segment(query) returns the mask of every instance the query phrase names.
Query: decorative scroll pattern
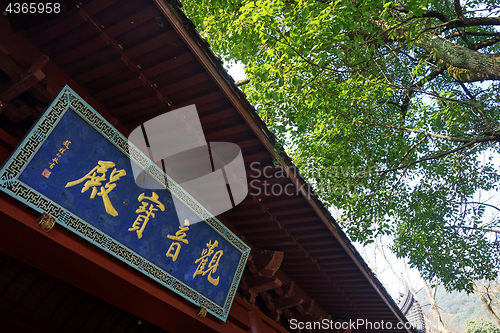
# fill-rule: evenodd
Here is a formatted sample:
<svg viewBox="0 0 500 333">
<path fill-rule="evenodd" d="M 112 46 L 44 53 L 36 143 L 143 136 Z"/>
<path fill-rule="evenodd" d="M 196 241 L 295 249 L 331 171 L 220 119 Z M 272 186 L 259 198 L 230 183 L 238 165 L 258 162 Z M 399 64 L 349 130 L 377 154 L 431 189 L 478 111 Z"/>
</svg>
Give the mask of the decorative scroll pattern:
<svg viewBox="0 0 500 333">
<path fill-rule="evenodd" d="M 149 159 L 142 154 L 136 147 L 129 145 L 127 146 L 129 146 L 128 150 L 130 150 L 126 153 L 128 156 L 128 152 L 130 152 L 130 159 L 140 166 L 143 170 L 147 170 L 148 167 L 150 163 L 151 163 Z"/>
<path fill-rule="evenodd" d="M 46 137 L 44 133 L 39 129 L 38 129 L 33 133 L 32 138 L 35 140 L 39 142 L 42 142 Z"/>
<path fill-rule="evenodd" d="M 242 252 L 245 252 L 249 250 L 248 246 L 241 240 L 235 236 L 232 232 L 227 232 L 227 230 L 226 229 L 226 233 L 224 236 L 229 243 L 230 243 L 237 248 Z"/>
<path fill-rule="evenodd" d="M 149 167 L 146 169 L 149 175 L 150 175 L 159 183 L 163 185 L 167 185 L 165 183 L 165 177 L 163 171 L 158 168 L 155 164 L 151 163 Z"/>
<path fill-rule="evenodd" d="M 7 188 L 12 188 L 16 184 L 17 180 L 14 176 L 8 173 L 4 173 L 0 179 L 0 185 Z"/>
<path fill-rule="evenodd" d="M 74 97 L 71 93 L 72 92 L 66 91 L 63 95 L 63 99 L 65 102 L 66 103 L 71 103 L 73 101 Z"/>
<path fill-rule="evenodd" d="M 59 223 L 63 224 L 67 224 L 68 221 L 70 217 L 70 215 L 67 211 L 63 210 L 60 214 L 58 218 Z"/>
<path fill-rule="evenodd" d="M 101 243 L 101 246 L 106 249 L 108 249 L 110 246 L 112 242 L 111 238 L 107 237 L 103 238 L 103 239 Z"/>
<path fill-rule="evenodd" d="M 21 149 L 18 151 L 16 156 L 11 161 L 6 169 L 8 173 L 17 178 L 22 171 L 24 166 L 26 165 L 42 143 L 43 139 L 39 141 L 40 138 L 46 138 L 50 133 L 66 110 L 66 104 L 62 99 L 61 94 L 54 102 L 50 109 L 29 136 L 24 141 Z"/>
<path fill-rule="evenodd" d="M 25 139 L 15 153 L 0 172 L 0 189 L 22 201 L 40 212 L 45 212 L 57 218 L 57 223 L 78 234 L 131 266 L 140 270 L 151 278 L 194 303 L 206 307 L 208 311 L 217 317 L 225 321 L 232 303 L 250 251 L 249 247 L 224 227 L 221 223 L 199 204 L 176 183 L 134 146 L 129 144 L 128 140 L 123 136 L 83 101 L 70 88 L 65 87 L 51 105 L 48 110 Z M 20 174 L 69 107 L 70 107 L 125 154 L 147 172 L 174 195 L 242 253 L 234 278 L 223 308 L 192 288 L 184 284 L 150 262 L 74 215 L 28 186 L 17 180 Z"/>
<path fill-rule="evenodd" d="M 231 289 L 230 289 L 228 294 L 232 295 L 235 294 L 238 287 L 238 283 L 234 283 L 231 285 Z M 232 303 L 227 299 L 225 304 L 224 307 L 224 311 L 225 313 L 229 313 L 230 309 Z"/>
<path fill-rule="evenodd" d="M 39 208 L 40 212 L 45 212 L 53 216 L 59 216 L 63 209 L 58 205 L 52 202 L 52 201 L 41 195 L 36 191 L 27 186 L 20 182 L 17 182 L 15 186 L 11 188 L 11 193 L 31 205 L 35 207 Z"/>
<path fill-rule="evenodd" d="M 180 191 L 178 192 L 177 197 L 177 198 L 187 206 L 194 212 L 199 216 L 205 220 L 208 216 L 205 209 L 200 206 L 197 202 L 192 199 L 192 197 L 178 187 Z"/>
<path fill-rule="evenodd" d="M 81 115 L 95 128 L 107 137 L 114 131 L 111 126 L 107 124 L 107 122 L 98 115 L 92 110 L 83 102 L 80 99 L 76 98 L 71 102 L 72 109 Z"/>
<path fill-rule="evenodd" d="M 67 109 L 67 103 L 64 102 L 60 96 L 55 102 L 51 108 L 50 113 L 49 111 L 36 128 L 46 135 L 48 135 L 53 128 Z"/>
</svg>

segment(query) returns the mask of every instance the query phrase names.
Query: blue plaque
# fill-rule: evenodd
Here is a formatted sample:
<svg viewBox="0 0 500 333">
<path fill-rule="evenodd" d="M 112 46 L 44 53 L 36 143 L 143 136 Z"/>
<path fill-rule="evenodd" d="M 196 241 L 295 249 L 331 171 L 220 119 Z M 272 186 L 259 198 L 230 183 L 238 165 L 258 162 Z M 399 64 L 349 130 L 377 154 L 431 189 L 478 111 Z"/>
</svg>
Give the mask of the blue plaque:
<svg viewBox="0 0 500 333">
<path fill-rule="evenodd" d="M 52 215 L 58 224 L 70 230 L 195 304 L 206 307 L 208 312 L 226 322 L 250 249 L 246 245 L 178 185 L 75 93 L 71 88 L 65 86 L 14 152 L 0 171 L 0 189 L 38 211 Z M 144 181 L 165 184 L 163 189 L 147 189 L 137 186 L 130 164 L 135 163 L 144 170 Z M 174 198 L 182 203 L 181 207 L 173 205 Z M 202 219 L 200 223 L 189 223 Z"/>
</svg>

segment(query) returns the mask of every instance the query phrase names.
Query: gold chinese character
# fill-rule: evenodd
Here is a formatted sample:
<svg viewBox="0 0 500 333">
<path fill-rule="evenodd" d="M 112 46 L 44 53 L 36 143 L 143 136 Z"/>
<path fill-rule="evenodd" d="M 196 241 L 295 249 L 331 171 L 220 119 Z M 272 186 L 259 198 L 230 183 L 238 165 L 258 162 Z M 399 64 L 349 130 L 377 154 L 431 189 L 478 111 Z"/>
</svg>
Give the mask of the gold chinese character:
<svg viewBox="0 0 500 333">
<path fill-rule="evenodd" d="M 185 232 L 189 230 L 189 220 L 185 219 L 184 223 L 185 227 L 179 226 L 180 231 L 179 229 L 176 233 L 175 236 L 169 235 L 167 235 L 167 238 L 174 240 L 180 241 L 186 244 L 188 244 L 189 243 L 187 239 L 183 239 L 187 236 Z M 177 242 L 172 242 L 166 254 L 167 257 L 171 257 L 173 261 L 176 261 L 177 257 L 181 248 L 181 244 Z M 173 255 L 172 252 L 174 249 L 175 246 L 175 252 Z"/>
<path fill-rule="evenodd" d="M 58 164 L 58 158 L 53 158 L 52 161 L 56 164 Z"/>
<path fill-rule="evenodd" d="M 67 148 L 65 149 L 69 149 L 69 144 L 72 142 L 68 140 L 67 140 L 63 142 L 63 145 Z"/>
<path fill-rule="evenodd" d="M 101 186 L 101 182 L 106 180 L 106 174 L 109 169 L 115 166 L 114 162 L 106 161 L 98 161 L 98 166 L 94 167 L 88 174 L 80 179 L 67 183 L 65 187 L 71 187 L 79 184 L 86 180 L 87 180 L 82 189 L 81 193 L 85 192 L 92 187 L 92 192 L 90 198 L 94 199 L 96 194 L 102 197 L 105 208 L 107 213 L 113 216 L 117 216 L 118 212 L 114 208 L 111 203 L 108 195 L 116 186 L 115 182 L 121 177 L 126 175 L 126 171 L 124 169 L 117 171 L 115 167 L 110 175 L 109 181 L 103 186 Z M 97 187 L 100 186 L 100 192 L 97 194 Z M 96 174 L 102 174 L 99 176 Z"/>
<path fill-rule="evenodd" d="M 183 238 L 187 237 L 185 232 L 189 230 L 189 228 L 188 226 L 184 227 L 179 226 L 180 231 L 179 229 L 176 233 L 175 236 L 169 235 L 167 235 L 167 238 L 174 240 L 184 242 L 182 243 L 188 244 L 188 240 Z"/>
<path fill-rule="evenodd" d="M 200 275 L 205 276 L 208 272 L 207 280 L 213 285 L 217 286 L 219 282 L 219 277 L 215 278 L 217 279 L 212 278 L 211 274 L 216 272 L 220 259 L 223 254 L 223 250 L 220 250 L 215 253 L 209 263 L 209 258 L 214 252 L 214 248 L 218 246 L 218 242 L 216 239 L 213 245 L 211 241 L 206 244 L 207 248 L 203 250 L 200 258 L 195 261 L 195 263 L 199 263 L 198 267 L 193 275 L 193 279 L 196 275 Z M 205 269 L 208 261 L 208 266 L 205 271 Z"/>
<path fill-rule="evenodd" d="M 59 151 L 61 154 L 65 154 L 64 153 L 66 150 L 67 149 L 61 148 L 60 147 Z"/>
<path fill-rule="evenodd" d="M 166 210 L 164 206 L 158 199 L 158 195 L 154 192 L 152 192 L 152 196 L 150 197 L 145 196 L 143 192 L 138 198 L 138 201 L 141 202 L 141 206 L 136 210 L 136 213 L 145 213 L 145 215 L 139 215 L 134 222 L 131 228 L 127 229 L 130 231 L 136 231 L 138 238 L 142 238 L 143 232 L 148 222 L 150 217 L 155 218 L 155 211 L 158 211 L 157 207 L 162 211 Z M 150 202 L 156 203 L 156 209 L 152 203 L 144 202 L 142 201 L 146 199 L 152 201 Z M 149 205 L 149 209 L 147 211 L 146 209 Z"/>
<path fill-rule="evenodd" d="M 175 262 L 177 258 L 181 247 L 180 243 L 176 242 L 172 242 L 166 254 L 167 257 L 171 257 L 174 262 Z M 174 251 L 174 246 L 176 248 L 174 254 L 172 254 L 173 249 Z"/>
</svg>

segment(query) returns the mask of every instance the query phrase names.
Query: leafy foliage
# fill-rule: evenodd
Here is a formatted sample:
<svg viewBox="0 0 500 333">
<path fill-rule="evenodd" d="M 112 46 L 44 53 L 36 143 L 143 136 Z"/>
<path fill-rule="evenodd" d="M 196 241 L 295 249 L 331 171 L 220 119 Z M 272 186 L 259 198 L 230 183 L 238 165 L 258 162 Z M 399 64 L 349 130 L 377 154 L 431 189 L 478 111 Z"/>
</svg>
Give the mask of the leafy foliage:
<svg viewBox="0 0 500 333">
<path fill-rule="evenodd" d="M 481 320 L 477 320 L 479 321 L 471 321 L 467 322 L 467 326 L 465 332 L 466 333 L 500 333 L 500 328 L 492 323 L 492 322 Z"/>
<path fill-rule="evenodd" d="M 447 288 L 471 291 L 470 279 L 494 279 L 498 274 L 500 263 L 498 220 L 484 222 L 485 204 L 474 199 L 476 192 L 496 190 L 500 174 L 490 159 L 492 153 L 499 153 L 500 127 L 499 93 L 500 61 L 500 34 L 494 27 L 500 25 L 498 0 L 472 0 L 463 5 L 457 0 L 404 0 L 396 2 L 384 0 L 183 0 L 184 9 L 216 52 L 227 61 L 241 60 L 250 82 L 242 87 L 266 123 L 286 145 L 288 152 L 310 182 L 315 185 L 322 200 L 343 212 L 340 223 L 353 240 L 368 243 L 379 235 L 390 235 L 394 241 L 393 250 L 399 257 L 405 257 L 429 279 L 437 275 Z"/>
</svg>

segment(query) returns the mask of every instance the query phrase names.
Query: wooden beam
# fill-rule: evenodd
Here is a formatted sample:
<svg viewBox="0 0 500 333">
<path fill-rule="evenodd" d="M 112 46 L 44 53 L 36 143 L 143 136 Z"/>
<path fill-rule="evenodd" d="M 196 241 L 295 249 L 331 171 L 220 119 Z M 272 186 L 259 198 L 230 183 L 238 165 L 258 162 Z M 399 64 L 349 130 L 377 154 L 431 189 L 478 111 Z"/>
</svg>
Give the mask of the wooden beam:
<svg viewBox="0 0 500 333">
<path fill-rule="evenodd" d="M 110 45 L 111 39 L 104 34 L 101 35 L 82 44 L 75 48 L 65 50 L 60 54 L 53 58 L 53 61 L 61 67 L 67 64 L 92 53 Z"/>
<path fill-rule="evenodd" d="M 88 15 L 84 14 L 82 16 L 83 10 L 79 9 L 80 10 L 73 15 L 65 15 L 63 20 L 47 29 L 42 31 L 39 29 L 34 29 L 35 32 L 28 37 L 34 40 L 37 45 L 43 45 L 56 38 L 59 37 L 83 24 L 88 21 Z"/>
<path fill-rule="evenodd" d="M 295 283 L 296 282 L 292 281 L 285 285 L 284 285 L 280 288 L 275 288 L 274 290 L 278 296 L 285 298 L 289 297 L 293 294 L 294 286 L 295 288 Z"/>
<path fill-rule="evenodd" d="M 93 94 L 95 98 L 101 100 L 105 100 L 114 96 L 125 93 L 130 91 L 144 86 L 148 84 L 146 77 L 141 73 L 137 77 L 133 77 L 132 79 L 104 89 L 100 90 Z"/>
<path fill-rule="evenodd" d="M 42 69 L 49 60 L 48 56 L 42 54 L 29 69 L 25 75 L 21 77 L 18 81 L 13 84 L 4 92 L 0 96 L 0 113 L 12 100 L 26 91 L 32 87 L 44 78 L 45 78 L 46 74 L 42 72 Z"/>
<path fill-rule="evenodd" d="M 303 304 L 303 300 L 302 298 L 292 297 L 284 298 L 282 299 L 278 297 L 273 297 L 273 301 L 275 306 L 277 310 L 281 310 L 291 308 L 297 306 L 301 306 L 302 302 Z"/>
<path fill-rule="evenodd" d="M 281 286 L 282 282 L 278 278 L 274 277 L 256 277 L 254 278 L 247 278 L 246 281 L 248 287 L 250 291 L 258 293 L 276 288 Z"/>
<path fill-rule="evenodd" d="M 172 29 L 165 32 L 142 43 L 127 50 L 124 50 L 124 54 L 130 59 L 136 58 L 146 53 L 154 50 L 179 38 L 176 32 Z"/>
<path fill-rule="evenodd" d="M 305 208 L 291 209 L 283 209 L 279 210 L 275 208 L 276 209 L 273 209 L 271 213 L 276 216 L 294 215 L 302 213 L 306 213 L 313 212 L 311 208 L 312 207 L 303 207 Z M 281 217 L 281 219 L 285 219 L 285 217 Z"/>
<path fill-rule="evenodd" d="M 75 76 L 73 78 L 78 84 L 83 84 L 109 74 L 116 71 L 129 66 L 129 61 L 126 56 L 122 54 L 120 58 L 115 59 L 102 65 L 89 70 Z"/>
<path fill-rule="evenodd" d="M 211 77 L 207 73 L 203 72 L 193 76 L 185 78 L 177 82 L 161 87 L 157 90 L 161 93 L 165 95 L 169 95 L 177 92 L 183 90 L 187 89 L 195 85 L 211 80 Z"/>
<path fill-rule="evenodd" d="M 269 277 L 273 277 L 280 267 L 283 260 L 284 253 L 279 251 L 259 250 L 253 256 L 253 265 L 252 269 L 256 270 L 251 274 L 262 276 Z"/>
<path fill-rule="evenodd" d="M 6 104 L 5 108 L 4 108 L 2 113 L 9 119 L 15 123 L 18 123 L 26 119 L 35 114 L 35 110 L 31 108 L 25 103 L 17 100 L 13 100 L 10 104 Z"/>
<path fill-rule="evenodd" d="M 304 312 L 309 314 L 312 313 L 313 305 L 314 307 L 315 302 L 314 300 L 310 300 L 301 305 L 304 311 Z"/>
<path fill-rule="evenodd" d="M 129 17 L 124 19 L 117 23 L 109 27 L 105 27 L 104 31 L 110 38 L 114 38 L 138 26 L 155 17 L 159 14 L 157 7 L 155 5 L 151 5 Z"/>
<path fill-rule="evenodd" d="M 16 80 L 20 77 L 22 69 L 21 67 L 17 65 L 14 61 L 10 59 L 8 55 L 3 52 L 0 52 L 0 69 L 2 70 L 8 75 L 12 78 Z"/>
</svg>

